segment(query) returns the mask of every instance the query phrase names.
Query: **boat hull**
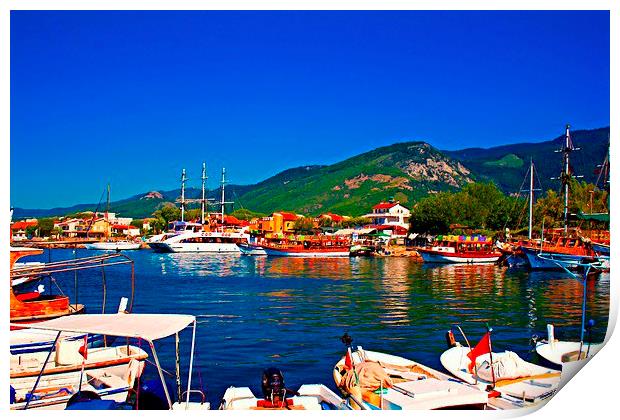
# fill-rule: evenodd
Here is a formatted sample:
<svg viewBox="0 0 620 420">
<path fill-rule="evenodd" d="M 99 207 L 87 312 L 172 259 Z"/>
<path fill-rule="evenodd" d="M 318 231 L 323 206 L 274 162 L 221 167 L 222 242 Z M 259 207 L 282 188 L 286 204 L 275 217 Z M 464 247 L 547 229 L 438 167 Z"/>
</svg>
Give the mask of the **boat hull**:
<svg viewBox="0 0 620 420">
<path fill-rule="evenodd" d="M 417 249 L 425 262 L 432 263 L 456 263 L 479 264 L 493 264 L 497 262 L 501 256 L 501 254 L 491 254 L 487 256 L 482 256 L 470 255 L 463 253 L 450 253 L 437 251 Z"/>
<path fill-rule="evenodd" d="M 236 243 L 160 243 L 160 247 L 155 251 L 166 253 L 202 253 L 225 254 L 239 254 L 241 251 Z M 155 244 L 149 244 L 150 246 Z"/>
<path fill-rule="evenodd" d="M 140 243 L 115 242 L 114 242 L 99 242 L 93 243 L 84 244 L 85 248 L 91 250 L 113 251 L 130 250 L 136 250 L 140 249 L 141 245 Z"/>
<path fill-rule="evenodd" d="M 526 247 L 521 247 L 532 270 L 563 270 L 563 266 L 570 270 L 575 270 L 579 269 L 582 262 L 588 256 L 546 252 L 542 252 L 538 249 Z"/>
<path fill-rule="evenodd" d="M 266 255 L 271 256 L 297 257 L 314 258 L 341 257 L 349 257 L 349 252 L 348 248 L 335 250 L 323 251 L 307 250 L 309 251 L 291 251 L 283 249 L 264 248 Z"/>
<path fill-rule="evenodd" d="M 251 244 L 246 244 L 242 243 L 237 245 L 240 251 L 245 255 L 260 256 L 264 256 L 268 255 L 264 248 L 260 246 Z"/>
</svg>

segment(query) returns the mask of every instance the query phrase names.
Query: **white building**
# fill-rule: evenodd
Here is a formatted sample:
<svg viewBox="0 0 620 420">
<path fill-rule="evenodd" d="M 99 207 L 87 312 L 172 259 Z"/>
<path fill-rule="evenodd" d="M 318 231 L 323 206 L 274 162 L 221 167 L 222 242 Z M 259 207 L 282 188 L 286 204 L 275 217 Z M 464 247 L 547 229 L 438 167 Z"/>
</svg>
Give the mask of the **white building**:
<svg viewBox="0 0 620 420">
<path fill-rule="evenodd" d="M 402 205 L 398 201 L 394 202 L 381 202 L 372 207 L 372 213 L 362 216 L 372 220 L 372 225 L 383 226 L 399 226 L 407 230 L 409 229 L 409 218 L 411 214 L 410 210 Z"/>
</svg>

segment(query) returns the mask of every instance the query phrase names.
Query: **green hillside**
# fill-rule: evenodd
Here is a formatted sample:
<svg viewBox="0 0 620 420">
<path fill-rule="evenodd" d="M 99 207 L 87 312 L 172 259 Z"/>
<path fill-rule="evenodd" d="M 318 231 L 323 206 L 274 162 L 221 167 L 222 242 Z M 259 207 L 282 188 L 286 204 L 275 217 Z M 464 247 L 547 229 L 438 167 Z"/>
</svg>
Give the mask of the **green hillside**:
<svg viewBox="0 0 620 420">
<path fill-rule="evenodd" d="M 359 155 L 333 165 L 303 167 L 283 172 L 256 185 L 239 198 L 244 207 L 267 214 L 276 210 L 288 210 L 314 215 L 329 211 L 357 216 L 369 212 L 372 205 L 380 201 L 393 198 L 409 205 L 429 192 L 456 189 L 473 180 L 473 176 L 467 168 L 426 143 L 420 142 L 407 142 L 379 148 Z"/>
<path fill-rule="evenodd" d="M 495 147 L 486 149 L 478 148 L 473 148 L 454 151 L 444 151 L 447 155 L 459 160 L 484 180 L 493 180 L 505 193 L 513 193 L 518 191 L 528 170 L 530 158 L 534 161 L 543 190 L 551 189 L 558 191 L 560 187 L 559 181 L 550 179 L 559 176 L 562 168 L 562 154 L 554 152 L 562 147 L 565 137 L 561 135 L 552 140 L 536 143 L 521 143 Z M 590 130 L 575 130 L 570 132 L 575 147 L 582 148 L 571 154 L 571 165 L 575 174 L 584 176 L 582 180 L 592 183 L 596 182 L 597 174 L 595 174 L 596 166 L 602 163 L 608 150 L 609 127 Z"/>
</svg>

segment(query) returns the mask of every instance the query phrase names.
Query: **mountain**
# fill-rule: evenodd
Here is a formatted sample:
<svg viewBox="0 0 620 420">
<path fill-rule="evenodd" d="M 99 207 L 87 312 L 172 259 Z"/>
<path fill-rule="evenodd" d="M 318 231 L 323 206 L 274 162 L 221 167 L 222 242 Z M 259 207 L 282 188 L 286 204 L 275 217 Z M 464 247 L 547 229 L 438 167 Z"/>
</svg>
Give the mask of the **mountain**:
<svg viewBox="0 0 620 420">
<path fill-rule="evenodd" d="M 470 170 L 459 162 L 447 156 L 427 143 L 421 142 L 407 142 L 379 148 L 332 165 L 322 166 L 307 166 L 288 170 L 253 186 L 249 191 L 238 198 L 244 207 L 260 212 L 269 213 L 275 210 L 287 210 L 314 215 L 329 211 L 345 214 L 360 215 L 369 212 L 372 206 L 378 202 L 391 198 L 410 205 L 419 198 L 431 192 L 457 189 L 474 179 Z"/>
<path fill-rule="evenodd" d="M 535 184 L 538 189 L 541 185 L 544 192 L 549 189 L 559 191 L 560 187 L 559 181 L 550 179 L 559 177 L 562 169 L 562 154 L 554 152 L 563 147 L 566 136 L 562 135 L 552 140 L 535 143 L 520 143 L 494 147 L 485 149 L 481 148 L 471 148 L 453 151 L 443 151 L 444 153 L 461 162 L 479 176 L 481 180 L 493 180 L 505 193 L 514 193 L 518 192 L 529 168 L 530 157 L 533 159 L 540 183 L 536 179 Z M 580 130 L 570 131 L 574 146 L 581 149 L 574 152 L 570 156 L 573 172 L 577 175 L 582 175 L 584 180 L 590 183 L 595 183 L 598 176 L 595 172 L 596 166 L 602 164 L 608 151 L 609 139 L 609 127 L 590 130 Z"/>
<path fill-rule="evenodd" d="M 505 193 L 514 193 L 519 190 L 526 174 L 530 158 L 534 159 L 542 189 L 559 189 L 559 181 L 549 179 L 561 173 L 562 155 L 554 152 L 563 146 L 564 135 L 551 140 L 535 143 L 520 143 L 489 148 L 473 148 L 451 151 L 441 151 L 424 142 L 406 142 L 378 148 L 332 165 L 312 165 L 289 169 L 254 185 L 227 185 L 226 200 L 235 202 L 234 209 L 243 208 L 267 214 L 280 209 L 313 215 L 329 211 L 355 216 L 367 213 L 375 203 L 392 198 L 410 206 L 421 197 L 429 193 L 447 190 L 455 190 L 472 181 L 494 181 Z M 571 132 L 574 145 L 581 148 L 570 156 L 574 172 L 584 176 L 584 180 L 594 183 L 597 176 L 594 172 L 596 165 L 602 163 L 608 150 L 609 127 L 590 130 L 576 130 Z M 174 203 L 180 195 L 180 189 L 166 191 L 153 191 L 112 202 L 110 210 L 124 216 L 138 218 L 147 217 L 166 203 Z M 98 204 L 81 204 L 69 207 L 44 210 L 15 208 L 13 218 L 58 216 L 96 208 Z M 186 188 L 186 199 L 199 198 L 200 190 L 195 188 Z M 208 198 L 219 201 L 220 189 L 208 190 Z M 99 210 L 105 209 L 105 203 L 99 203 Z M 198 207 L 197 202 L 187 207 Z"/>
</svg>

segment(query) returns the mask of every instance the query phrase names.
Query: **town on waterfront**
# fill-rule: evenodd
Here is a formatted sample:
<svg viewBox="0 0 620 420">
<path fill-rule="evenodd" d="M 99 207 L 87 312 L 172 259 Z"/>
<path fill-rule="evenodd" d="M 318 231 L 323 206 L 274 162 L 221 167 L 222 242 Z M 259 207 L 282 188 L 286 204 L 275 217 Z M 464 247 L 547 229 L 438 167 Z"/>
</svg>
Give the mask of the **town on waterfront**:
<svg viewBox="0 0 620 420">
<path fill-rule="evenodd" d="M 139 172 L 115 161 L 90 167 L 74 185 L 56 186 L 69 164 L 48 173 L 51 192 L 31 182 L 15 149 L 26 146 L 23 139 L 45 134 L 22 123 L 23 102 L 29 95 L 21 75 L 15 75 L 15 118 L 11 138 L 10 305 L 10 409 L 121 410 L 435 410 L 440 409 L 521 410 L 524 414 L 544 405 L 605 345 L 610 311 L 610 145 L 609 100 L 599 99 L 601 117 L 586 117 L 586 110 L 558 112 L 554 119 L 572 117 L 579 128 L 563 123 L 528 136 L 537 141 L 475 141 L 486 132 L 471 133 L 471 142 L 461 142 L 406 140 L 395 134 L 378 144 L 372 135 L 342 148 L 332 140 L 319 141 L 311 148 L 266 140 L 259 144 L 241 128 L 223 144 L 203 140 L 197 143 L 179 122 L 169 124 L 182 141 L 134 141 L 148 156 L 159 148 L 172 163 L 145 158 Z M 254 24 L 267 21 L 304 43 L 308 41 L 291 20 L 309 28 L 320 24 L 355 32 L 356 24 L 385 29 L 383 18 L 397 22 L 447 18 L 433 13 L 348 14 L 255 12 L 251 14 L 187 12 L 180 13 L 22 12 L 12 14 L 11 36 L 16 56 L 10 69 L 21 70 L 47 48 L 75 48 L 79 57 L 102 33 L 128 59 L 128 72 L 141 69 L 140 76 L 111 76 L 90 68 L 112 92 L 127 77 L 137 77 L 125 95 L 154 93 L 153 79 L 168 80 L 177 68 L 164 57 L 166 76 L 129 59 L 154 60 L 141 47 L 152 42 L 155 57 L 165 51 L 200 66 L 214 65 L 211 76 L 238 80 L 213 61 L 182 46 L 190 58 L 177 54 L 165 39 L 119 38 L 106 26 L 114 22 L 124 34 L 136 25 L 171 24 L 185 42 L 205 42 L 205 52 L 235 62 L 212 41 L 238 43 L 230 28 L 244 21 L 248 37 L 261 36 L 241 44 L 249 56 L 264 43 L 292 62 L 309 62 L 262 32 L 251 32 Z M 609 12 L 538 15 L 531 11 L 532 29 L 547 18 L 561 26 L 583 22 L 593 45 L 609 36 Z M 114 123 L 149 127 L 158 118 L 190 118 L 175 111 L 165 117 L 141 99 L 135 110 L 111 111 Z M 382 36 L 334 32 L 346 46 L 359 36 L 386 58 L 394 59 L 386 44 L 407 56 L 405 44 L 391 45 Z M 212 102 L 208 125 L 224 124 L 226 107 Z M 218 95 L 224 104 L 227 93 L 197 77 L 196 89 Z M 55 148 L 87 147 L 83 139 L 61 140 Z M 552 36 L 543 51 L 550 55 L 566 41 Z M 79 42 L 67 36 L 62 22 L 85 33 Z M 94 117 L 77 116 L 79 128 L 100 126 Z M 189 91 L 183 94 L 190 114 L 201 107 Z M 415 29 L 395 25 L 394 34 L 411 38 Z M 395 82 L 407 87 L 410 80 L 394 69 Z M 506 35 L 505 42 L 522 49 L 520 38 Z M 596 51 L 609 67 L 609 50 Z M 264 105 L 285 112 L 278 100 Z M 375 123 L 390 126 L 391 117 L 384 116 Z M 440 134 L 446 128 L 438 119 L 433 125 Z M 338 49 L 321 34 L 321 45 Z M 109 106 L 104 90 L 98 106 Z M 583 75 L 599 71 L 584 64 Z M 25 31 L 39 23 L 39 29 L 26 37 Z M 530 134 L 544 122 L 530 122 Z M 57 46 L 42 41 L 53 34 Z M 121 116 L 138 114 L 133 124 Z M 399 89 L 393 89 L 391 101 L 400 98 Z M 397 124 L 413 124 L 410 116 Z M 63 75 L 55 82 L 67 87 Z M 556 67 L 541 63 L 550 73 Z"/>
</svg>

